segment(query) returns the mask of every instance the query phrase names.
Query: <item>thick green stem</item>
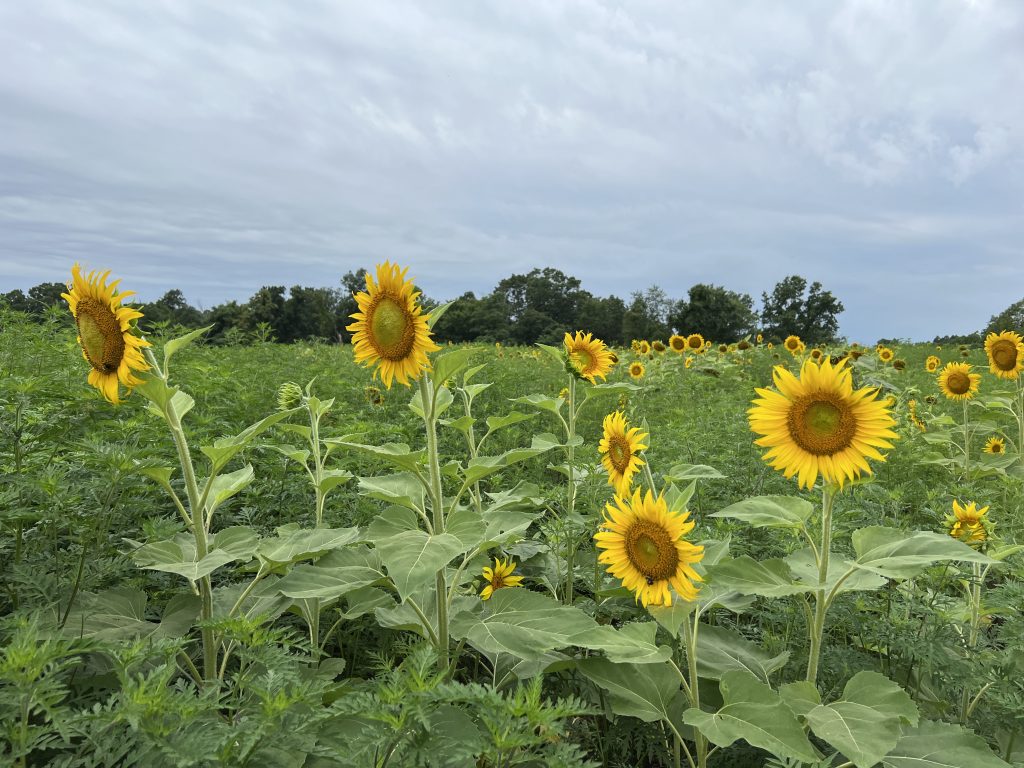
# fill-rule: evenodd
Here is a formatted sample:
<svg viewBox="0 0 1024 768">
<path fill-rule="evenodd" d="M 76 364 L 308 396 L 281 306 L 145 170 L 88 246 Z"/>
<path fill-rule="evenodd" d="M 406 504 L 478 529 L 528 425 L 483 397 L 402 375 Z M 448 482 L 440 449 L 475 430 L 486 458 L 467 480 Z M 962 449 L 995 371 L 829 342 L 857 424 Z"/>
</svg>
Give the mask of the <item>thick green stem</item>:
<svg viewBox="0 0 1024 768">
<path fill-rule="evenodd" d="M 419 381 L 427 443 L 427 449 L 430 477 L 431 501 L 434 535 L 444 533 L 445 527 L 439 453 L 436 428 L 436 401 L 434 397 L 433 386 L 425 373 Z M 437 615 L 437 629 L 438 663 L 440 669 L 447 670 L 449 666 L 449 636 L 447 602 L 447 590 L 445 566 L 437 571 L 435 578 Z"/>
<path fill-rule="evenodd" d="M 573 524 L 576 490 L 574 464 L 574 445 L 576 414 L 576 381 L 575 376 L 570 376 L 569 387 L 567 437 L 567 471 L 568 479 L 567 502 L 567 515 L 566 524 L 570 530 Z M 574 565 L 576 545 L 575 535 L 567 535 L 567 570 L 565 594 L 565 602 L 569 605 L 573 604 L 574 594 Z"/>
<path fill-rule="evenodd" d="M 821 544 L 818 556 L 818 587 L 815 593 L 815 606 L 812 624 L 809 629 L 810 645 L 806 681 L 816 684 L 823 639 L 826 613 L 829 605 L 829 601 L 826 586 L 829 564 L 832 528 L 832 512 L 835 490 L 833 486 L 827 483 L 823 487 Z"/>
<path fill-rule="evenodd" d="M 694 610 L 692 621 L 684 621 L 682 627 L 688 667 L 689 679 L 688 693 L 691 707 L 700 709 L 699 679 L 697 669 L 697 638 L 700 613 Z M 708 755 L 708 742 L 705 736 L 698 730 L 694 728 L 696 759 L 697 768 L 706 768 Z"/>
<path fill-rule="evenodd" d="M 982 572 L 980 563 L 972 563 L 972 583 L 969 591 L 970 603 L 970 621 L 967 640 L 968 654 L 972 653 L 977 646 L 980 632 L 981 612 L 981 594 Z M 961 697 L 960 725 L 966 725 L 970 712 L 970 692 L 966 682 Z"/>
<path fill-rule="evenodd" d="M 969 414 L 968 409 L 968 400 L 963 400 L 963 407 L 964 457 L 964 479 L 967 479 L 969 470 L 970 454 Z"/>
</svg>

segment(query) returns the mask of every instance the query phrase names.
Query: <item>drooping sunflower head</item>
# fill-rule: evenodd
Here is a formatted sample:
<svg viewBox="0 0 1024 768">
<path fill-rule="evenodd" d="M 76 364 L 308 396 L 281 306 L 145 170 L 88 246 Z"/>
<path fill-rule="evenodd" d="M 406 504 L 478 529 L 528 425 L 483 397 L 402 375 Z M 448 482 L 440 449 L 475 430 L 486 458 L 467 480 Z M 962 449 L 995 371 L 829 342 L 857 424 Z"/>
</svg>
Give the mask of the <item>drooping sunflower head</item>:
<svg viewBox="0 0 1024 768">
<path fill-rule="evenodd" d="M 789 335 L 784 341 L 784 346 L 786 350 L 793 354 L 796 354 L 800 352 L 804 345 L 801 339 L 795 335 Z"/>
<path fill-rule="evenodd" d="M 628 495 L 634 475 L 645 462 L 638 455 L 648 447 L 643 441 L 648 437 L 648 433 L 643 433 L 636 427 L 630 427 L 622 412 L 616 411 L 606 416 L 603 422 L 603 436 L 599 444 L 602 464 L 607 471 L 609 484 L 613 486 L 618 495 Z"/>
<path fill-rule="evenodd" d="M 940 358 L 934 355 L 930 355 L 926 360 L 925 365 L 926 371 L 934 373 L 938 368 L 941 363 Z"/>
<path fill-rule="evenodd" d="M 979 391 L 981 376 L 976 373 L 972 373 L 972 365 L 968 363 L 959 363 L 949 362 L 938 375 L 938 383 L 941 391 L 949 400 L 964 400 L 971 399 Z"/>
<path fill-rule="evenodd" d="M 654 352 L 661 354 L 666 351 L 666 346 L 663 342 L 656 340 L 651 345 Z"/>
<path fill-rule="evenodd" d="M 482 568 L 482 575 L 486 583 L 480 594 L 482 600 L 488 600 L 497 589 L 508 587 L 516 587 L 521 585 L 523 579 L 522 575 L 513 575 L 517 564 L 510 558 L 504 561 L 500 558 L 496 558 L 493 568 L 489 566 Z"/>
<path fill-rule="evenodd" d="M 674 333 L 669 340 L 669 348 L 674 352 L 678 354 L 685 351 L 687 344 L 685 337 Z"/>
<path fill-rule="evenodd" d="M 897 371 L 902 371 L 906 369 L 906 361 L 900 358 L 895 358 L 892 362 L 893 369 Z"/>
<path fill-rule="evenodd" d="M 613 502 L 607 505 L 602 526 L 594 537 L 597 548 L 601 550 L 599 561 L 607 565 L 609 573 L 622 580 L 623 586 L 633 591 L 643 606 L 672 605 L 672 588 L 685 602 L 697 599 L 698 589 L 694 584 L 703 581 L 692 566 L 704 559 L 703 547 L 691 543 L 684 538 L 694 527 L 694 523 L 688 521 L 689 513 L 670 511 L 662 494 L 655 498 L 649 490 L 644 497 L 638 489 L 629 497 L 616 496 Z"/>
<path fill-rule="evenodd" d="M 385 262 L 376 266 L 376 280 L 370 272 L 366 274 L 367 291 L 354 295 L 359 311 L 350 316 L 357 321 L 346 328 L 353 333 L 352 341 L 355 361 L 370 366 L 376 365 L 374 376 L 378 375 L 389 390 L 394 379 L 407 387 L 431 367 L 427 353 L 440 349 L 432 340 L 428 324 L 429 315 L 425 315 L 417 301 L 420 294 L 415 290 L 412 280 L 406 278 L 407 269 Z"/>
<path fill-rule="evenodd" d="M 892 349 L 883 346 L 883 347 L 878 348 L 877 353 L 879 360 L 883 362 L 888 362 L 892 361 L 894 357 L 894 353 Z"/>
<path fill-rule="evenodd" d="M 989 509 L 989 505 L 979 509 L 974 501 L 961 505 L 958 500 L 954 499 L 953 504 L 953 514 L 946 517 L 946 523 L 949 535 L 973 546 L 979 546 L 988 540 L 991 534 L 991 522 L 986 516 Z"/>
<path fill-rule="evenodd" d="M 687 347 L 690 351 L 699 352 L 703 350 L 705 345 L 705 341 L 702 335 L 698 333 L 687 336 Z"/>
<path fill-rule="evenodd" d="M 750 348 L 750 343 L 745 338 L 737 343 L 737 350 L 744 351 Z"/>
<path fill-rule="evenodd" d="M 693 358 L 691 357 L 687 357 L 685 361 L 685 368 L 688 369 L 692 367 L 693 365 Z"/>
<path fill-rule="evenodd" d="M 639 343 L 638 353 L 642 355 L 648 355 L 651 350 L 651 346 L 649 342 L 645 340 L 641 340 Z"/>
<path fill-rule="evenodd" d="M 566 333 L 563 341 L 569 368 L 574 375 L 588 381 L 592 384 L 596 383 L 595 376 L 605 379 L 613 364 L 610 352 L 602 340 L 593 338 L 593 334 L 577 331 L 575 335 Z"/>
<path fill-rule="evenodd" d="M 1011 380 L 1016 380 L 1024 369 L 1024 338 L 1012 331 L 1003 331 L 999 334 L 991 333 L 986 337 L 985 350 L 989 361 L 990 371 L 999 378 Z"/>
<path fill-rule="evenodd" d="M 762 458 L 788 478 L 797 475 L 799 487 L 811 488 L 820 474 L 826 482 L 839 485 L 872 471 L 867 459 L 885 460 L 879 449 L 892 449 L 890 441 L 899 437 L 891 428 L 896 424 L 885 403 L 877 398 L 877 389 L 867 387 L 854 391 L 851 373 L 844 360 L 836 367 L 827 360 L 819 363 L 806 359 L 798 378 L 781 366 L 774 367 L 773 378 L 776 389 L 755 389 L 759 396 L 748 411 L 750 427 L 759 437 L 754 443 L 769 449 Z"/>
<path fill-rule="evenodd" d="M 645 368 L 643 364 L 637 361 L 634 362 L 629 365 L 629 375 L 635 380 L 641 380 L 645 374 Z"/>
<path fill-rule="evenodd" d="M 68 285 L 68 293 L 60 294 L 67 302 L 76 323 L 79 343 L 84 358 L 91 366 L 88 378 L 89 384 L 97 388 L 110 403 L 120 403 L 118 386 L 122 385 L 129 391 L 142 381 L 133 374 L 150 369 L 141 350 L 151 344 L 134 334 L 133 322 L 143 317 L 142 313 L 130 307 L 121 306 L 122 301 L 135 291 L 115 292 L 120 280 L 108 284 L 109 271 L 101 273 L 94 271 L 83 277 L 79 265 L 75 264 L 72 269 L 72 280 Z"/>
<path fill-rule="evenodd" d="M 988 439 L 983 450 L 986 453 L 992 455 L 1004 455 L 1006 450 L 1004 438 L 993 436 Z"/>
</svg>

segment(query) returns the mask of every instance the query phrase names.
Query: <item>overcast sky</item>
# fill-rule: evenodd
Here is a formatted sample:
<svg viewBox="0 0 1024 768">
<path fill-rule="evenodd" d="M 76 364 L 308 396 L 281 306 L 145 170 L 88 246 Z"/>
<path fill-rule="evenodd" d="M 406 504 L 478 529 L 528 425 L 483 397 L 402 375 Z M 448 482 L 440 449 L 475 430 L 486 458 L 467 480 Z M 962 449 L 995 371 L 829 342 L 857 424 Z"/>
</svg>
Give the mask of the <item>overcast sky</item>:
<svg viewBox="0 0 1024 768">
<path fill-rule="evenodd" d="M 789 273 L 820 281 L 844 302 L 840 332 L 868 343 L 883 335 L 920 339 L 980 327 L 1024 292 L 1024 2 L 951 0 L 816 2 L 461 0 L 213 3 L 206 0 L 20 0 L 0 3 L 0 292 L 67 278 L 72 263 L 113 270 L 145 300 L 179 286 L 191 303 L 206 307 L 230 299 L 245 300 L 265 284 L 334 286 L 345 272 L 389 258 L 407 265 L 429 296 L 440 298 L 489 291 L 502 276 L 552 265 L 580 278 L 591 293 L 623 295 L 656 282 L 675 298 L 699 281 L 759 295 Z"/>
</svg>

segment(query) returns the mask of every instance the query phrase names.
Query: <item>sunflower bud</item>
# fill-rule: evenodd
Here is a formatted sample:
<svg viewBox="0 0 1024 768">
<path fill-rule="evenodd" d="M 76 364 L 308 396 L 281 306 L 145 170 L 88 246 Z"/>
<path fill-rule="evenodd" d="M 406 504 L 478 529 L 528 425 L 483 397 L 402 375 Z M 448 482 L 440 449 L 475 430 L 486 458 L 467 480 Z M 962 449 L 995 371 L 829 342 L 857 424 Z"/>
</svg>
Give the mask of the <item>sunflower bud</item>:
<svg viewBox="0 0 1024 768">
<path fill-rule="evenodd" d="M 299 385 L 293 382 L 286 382 L 280 386 L 277 395 L 277 401 L 279 410 L 288 410 L 297 406 L 302 402 L 303 395 L 303 391 Z"/>
</svg>

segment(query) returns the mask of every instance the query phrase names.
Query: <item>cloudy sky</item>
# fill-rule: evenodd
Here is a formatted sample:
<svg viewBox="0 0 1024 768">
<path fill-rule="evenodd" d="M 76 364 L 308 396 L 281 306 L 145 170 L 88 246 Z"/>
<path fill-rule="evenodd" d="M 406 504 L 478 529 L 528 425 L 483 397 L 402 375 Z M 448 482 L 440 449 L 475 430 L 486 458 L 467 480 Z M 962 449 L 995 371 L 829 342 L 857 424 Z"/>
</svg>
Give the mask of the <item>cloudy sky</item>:
<svg viewBox="0 0 1024 768">
<path fill-rule="evenodd" d="M 501 277 L 550 264 L 578 277 L 594 293 L 624 295 L 655 283 L 679 297 L 695 282 L 712 282 L 756 296 L 793 272 L 821 282 L 845 303 L 841 332 L 867 343 L 883 335 L 917 338 L 977 328 L 1024 293 L 1024 4 L 1014 0 L 865 0 L 805 2 L 537 0 L 406 0 L 212 3 L 199 0 L 35 0 L 0 3 L 0 292 L 67 277 L 72 262 L 112 269 L 146 300 L 179 286 L 194 305 L 246 299 L 264 284 L 335 286 L 344 272 L 388 258 L 409 265 L 424 291 L 437 298 L 489 291 Z"/>
</svg>

